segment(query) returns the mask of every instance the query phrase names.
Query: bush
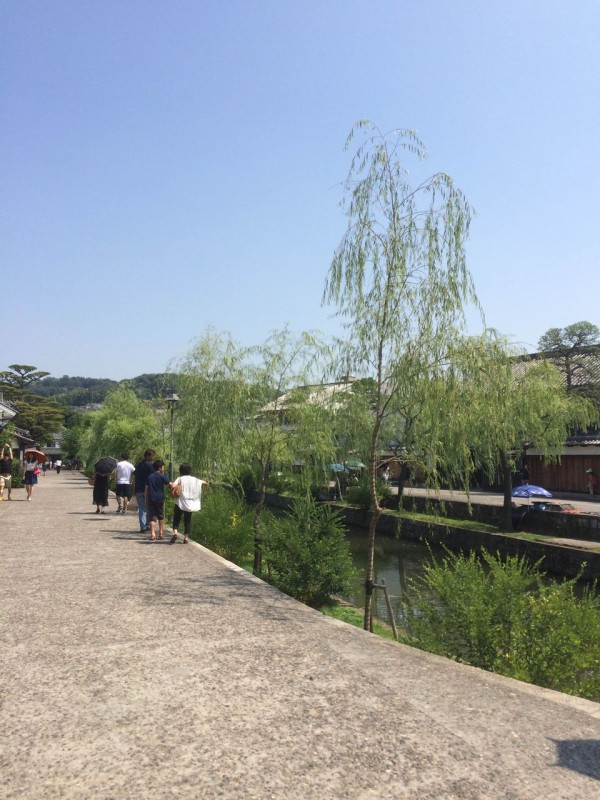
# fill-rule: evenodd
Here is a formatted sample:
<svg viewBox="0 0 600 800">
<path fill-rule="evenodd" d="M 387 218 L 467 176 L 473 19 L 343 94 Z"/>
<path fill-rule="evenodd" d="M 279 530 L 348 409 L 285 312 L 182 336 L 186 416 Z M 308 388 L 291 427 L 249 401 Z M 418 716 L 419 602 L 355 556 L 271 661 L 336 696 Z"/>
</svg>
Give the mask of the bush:
<svg viewBox="0 0 600 800">
<path fill-rule="evenodd" d="M 347 591 L 354 571 L 344 526 L 338 513 L 327 506 L 318 505 L 307 495 L 295 499 L 289 514 L 278 518 L 270 515 L 265 518 L 263 529 L 263 555 L 270 582 L 286 593 L 313 607 L 321 606 L 333 595 Z"/>
<path fill-rule="evenodd" d="M 234 492 L 217 486 L 203 494 L 202 509 L 199 513 L 192 516 L 192 534 L 193 538 L 223 557 L 238 564 L 242 563 L 249 558 L 253 550 L 252 511 Z"/>
<path fill-rule="evenodd" d="M 356 505 L 364 509 L 370 509 L 370 487 L 367 479 L 363 479 L 360 483 L 350 486 L 347 490 L 344 496 L 344 500 L 352 505 Z M 376 480 L 376 486 L 377 496 L 382 507 L 388 506 L 392 496 L 392 492 L 390 486 L 384 481 Z"/>
<path fill-rule="evenodd" d="M 15 458 L 13 458 L 12 469 L 11 467 L 12 487 L 13 489 L 20 488 L 24 487 L 24 475 L 22 469 L 21 463 Z"/>
<path fill-rule="evenodd" d="M 415 582 L 416 598 L 405 610 L 406 626 L 418 647 L 501 674 L 553 689 L 591 698 L 600 698 L 600 600 L 589 587 L 579 599 L 575 593 L 576 580 L 546 584 L 539 570 L 517 557 L 502 558 L 483 553 L 481 561 L 472 553 L 468 556 L 448 554 L 440 564 L 427 564 L 423 578 Z"/>
</svg>

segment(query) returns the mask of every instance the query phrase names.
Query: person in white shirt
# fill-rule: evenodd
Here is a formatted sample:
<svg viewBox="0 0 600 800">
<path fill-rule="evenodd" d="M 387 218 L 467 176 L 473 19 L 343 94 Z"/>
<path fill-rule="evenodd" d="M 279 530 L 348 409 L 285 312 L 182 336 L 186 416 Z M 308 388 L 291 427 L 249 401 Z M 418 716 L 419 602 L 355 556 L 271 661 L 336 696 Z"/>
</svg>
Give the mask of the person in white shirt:
<svg viewBox="0 0 600 800">
<path fill-rule="evenodd" d="M 120 462 L 118 461 L 116 469 L 116 495 L 118 506 L 116 513 L 121 513 L 126 514 L 128 503 L 132 493 L 132 478 L 135 472 L 135 468 L 133 464 L 128 461 L 128 453 L 122 453 Z"/>
<path fill-rule="evenodd" d="M 174 544 L 178 537 L 178 529 L 182 515 L 184 520 L 184 544 L 188 542 L 191 528 L 191 519 L 192 513 L 201 510 L 201 502 L 202 486 L 209 483 L 191 475 L 192 468 L 190 464 L 184 463 L 179 466 L 180 477 L 170 484 L 172 496 L 176 498 L 173 520 L 173 534 L 169 544 Z"/>
</svg>

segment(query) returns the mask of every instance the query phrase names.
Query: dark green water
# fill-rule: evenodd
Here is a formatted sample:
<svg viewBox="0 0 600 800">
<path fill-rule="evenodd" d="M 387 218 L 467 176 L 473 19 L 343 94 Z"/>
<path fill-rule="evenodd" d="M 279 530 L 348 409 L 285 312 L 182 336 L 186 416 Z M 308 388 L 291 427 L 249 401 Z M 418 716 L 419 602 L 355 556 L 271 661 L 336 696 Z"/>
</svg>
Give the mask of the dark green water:
<svg viewBox="0 0 600 800">
<path fill-rule="evenodd" d="M 411 598 L 411 580 L 422 576 L 424 564 L 432 559 L 437 560 L 442 558 L 444 552 L 438 548 L 430 549 L 425 545 L 391 537 L 378 536 L 376 541 L 374 571 L 375 575 L 375 583 L 381 583 L 383 579 L 388 587 L 395 619 L 401 626 L 403 617 L 400 600 L 404 597 Z M 351 592 L 342 598 L 353 605 L 360 608 L 364 606 L 364 573 L 366 561 L 366 531 L 351 530 L 348 535 L 354 565 L 357 571 Z M 374 615 L 381 620 L 388 621 L 389 617 L 383 590 L 376 590 L 374 598 Z"/>
</svg>

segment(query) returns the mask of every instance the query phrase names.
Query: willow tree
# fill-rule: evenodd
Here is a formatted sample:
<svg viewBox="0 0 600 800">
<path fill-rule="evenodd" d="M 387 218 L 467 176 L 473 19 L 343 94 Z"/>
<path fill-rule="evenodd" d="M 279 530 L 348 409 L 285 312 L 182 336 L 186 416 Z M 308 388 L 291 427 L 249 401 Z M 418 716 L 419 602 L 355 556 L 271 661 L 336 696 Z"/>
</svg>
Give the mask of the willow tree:
<svg viewBox="0 0 600 800">
<path fill-rule="evenodd" d="M 304 389 L 313 380 L 324 349 L 316 334 L 305 332 L 295 336 L 287 327 L 272 333 L 264 344 L 253 348 L 251 362 L 248 368 L 248 386 L 256 405 L 254 413 L 246 415 L 241 445 L 241 454 L 255 470 L 257 491 L 257 500 L 254 511 L 254 534 L 255 544 L 253 572 L 259 575 L 262 569 L 262 551 L 261 518 L 269 475 L 273 465 L 278 462 L 291 462 L 294 456 L 293 440 L 300 434 L 296 424 L 301 408 L 308 400 L 308 394 Z"/>
<path fill-rule="evenodd" d="M 469 350 L 470 360 L 463 360 L 462 365 L 466 367 L 459 377 L 460 388 L 456 403 L 469 411 L 467 416 L 457 416 L 469 427 L 462 439 L 468 439 L 473 456 L 490 477 L 498 476 L 503 492 L 503 525 L 506 530 L 512 529 L 512 476 L 525 446 L 534 447 L 547 462 L 557 461 L 564 446 L 564 442 L 572 429 L 589 425 L 597 420 L 598 414 L 591 402 L 570 392 L 561 370 L 549 361 L 542 359 L 528 360 L 504 339 L 484 334 Z"/>
<path fill-rule="evenodd" d="M 254 573 L 259 574 L 262 568 L 261 518 L 270 472 L 275 463 L 291 463 L 294 452 L 291 442 L 297 432 L 292 417 L 298 413 L 303 401 L 303 393 L 297 388 L 307 382 L 320 347 L 312 334 L 304 333 L 295 337 L 287 328 L 272 333 L 263 345 L 243 349 L 227 334 L 208 329 L 194 345 L 188 354 L 178 366 L 177 389 L 181 399 L 176 416 L 176 451 L 184 456 L 203 477 L 208 479 L 235 480 L 245 468 L 252 470 L 257 490 L 257 501 L 254 507 Z"/>
<path fill-rule="evenodd" d="M 175 415 L 175 451 L 182 459 L 192 464 L 195 472 L 208 479 L 230 480 L 239 469 L 241 439 L 244 427 L 244 420 L 253 410 L 247 378 L 247 352 L 227 334 L 208 327 L 195 342 L 189 352 L 175 367 L 177 372 L 176 383 L 177 391 L 181 399 Z"/>
<path fill-rule="evenodd" d="M 139 399 L 131 389 L 119 387 L 108 394 L 101 409 L 90 414 L 87 426 L 81 435 L 80 446 L 80 453 L 88 465 L 93 464 L 99 457 L 110 455 L 117 458 L 124 452 L 128 452 L 132 458 L 139 458 L 148 447 L 159 450 L 160 428 L 157 414 L 148 403 Z"/>
<path fill-rule="evenodd" d="M 348 149 L 356 133 L 363 133 L 363 141 L 354 155 L 345 185 L 344 205 L 348 219 L 347 228 L 333 257 L 324 292 L 324 301 L 336 304 L 340 315 L 345 319 L 349 336 L 344 348 L 344 360 L 351 369 L 375 379 L 373 418 L 369 454 L 369 469 L 371 521 L 368 533 L 364 626 L 368 629 L 371 625 L 375 534 L 381 510 L 376 491 L 376 476 L 382 427 L 395 401 L 409 390 L 409 381 L 424 378 L 447 360 L 448 343 L 464 325 L 464 309 L 468 303 L 477 303 L 472 280 L 466 266 L 465 245 L 471 218 L 471 210 L 464 196 L 447 174 L 437 173 L 414 186 L 410 184 L 401 155 L 425 158 L 424 145 L 412 130 L 397 130 L 385 135 L 369 121 L 361 121 L 352 130 L 346 143 Z"/>
</svg>

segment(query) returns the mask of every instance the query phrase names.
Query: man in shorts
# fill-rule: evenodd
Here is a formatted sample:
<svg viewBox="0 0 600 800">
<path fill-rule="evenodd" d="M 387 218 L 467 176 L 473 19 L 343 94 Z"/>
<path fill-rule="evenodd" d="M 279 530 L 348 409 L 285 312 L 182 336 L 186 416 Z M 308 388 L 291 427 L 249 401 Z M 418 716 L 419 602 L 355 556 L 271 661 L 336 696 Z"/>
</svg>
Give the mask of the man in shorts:
<svg viewBox="0 0 600 800">
<path fill-rule="evenodd" d="M 159 459 L 153 462 L 153 473 L 147 477 L 145 492 L 145 500 L 150 521 L 150 540 L 156 540 L 155 527 L 155 523 L 158 522 L 159 535 L 158 538 L 164 539 L 164 504 L 165 500 L 164 491 L 165 485 L 169 485 L 169 479 L 164 473 L 164 462 Z"/>
<path fill-rule="evenodd" d="M 116 495 L 118 507 L 116 512 L 125 514 L 127 510 L 127 506 L 132 492 L 132 477 L 135 472 L 135 466 L 128 461 L 128 453 L 122 453 L 121 460 L 117 463 L 116 474 Z"/>
<path fill-rule="evenodd" d="M 154 471 L 153 464 L 153 460 L 155 456 L 155 451 L 151 449 L 147 449 L 144 454 L 144 459 L 139 462 L 135 468 L 134 479 L 135 483 L 134 488 L 138 505 L 138 515 L 140 528 L 140 532 L 144 532 L 150 529 L 148 512 L 145 503 L 145 491 L 147 479 Z"/>
<path fill-rule="evenodd" d="M 0 501 L 4 500 L 4 489 L 8 489 L 8 500 L 11 500 L 12 480 L 12 468 L 13 460 L 5 450 L 2 454 L 0 461 Z"/>
</svg>

